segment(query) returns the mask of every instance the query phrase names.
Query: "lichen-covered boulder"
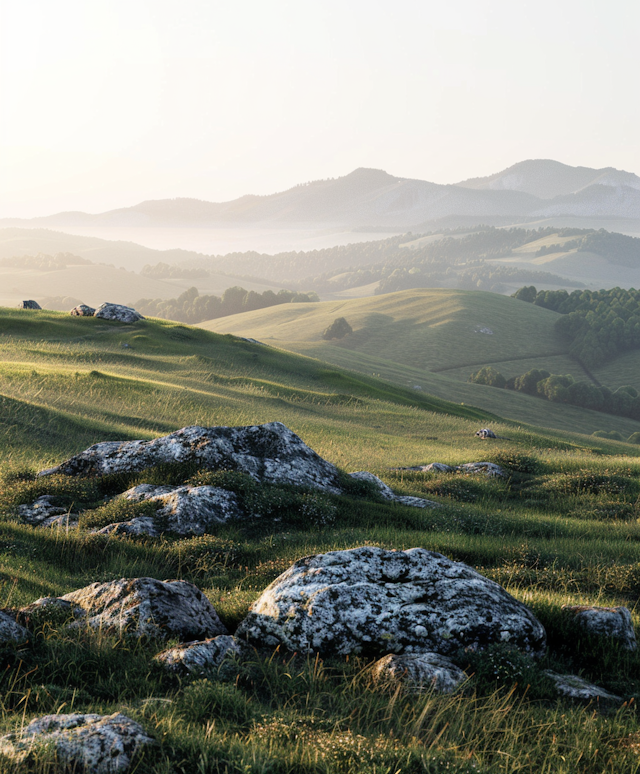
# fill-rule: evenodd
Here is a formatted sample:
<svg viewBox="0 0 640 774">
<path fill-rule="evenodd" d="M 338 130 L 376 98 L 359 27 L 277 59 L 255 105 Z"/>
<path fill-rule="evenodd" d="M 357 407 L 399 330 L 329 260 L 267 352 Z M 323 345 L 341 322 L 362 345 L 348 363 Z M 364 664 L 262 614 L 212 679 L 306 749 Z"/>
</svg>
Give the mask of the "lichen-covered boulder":
<svg viewBox="0 0 640 774">
<path fill-rule="evenodd" d="M 225 469 L 245 472 L 260 482 L 283 483 L 310 487 L 333 493 L 340 493 L 338 469 L 319 456 L 294 433 L 279 421 L 262 425 L 238 427 L 187 427 L 169 435 L 149 441 L 102 442 L 95 445 L 57 466 L 41 472 L 40 475 L 56 474 L 89 476 L 143 470 L 163 463 L 194 462 L 210 470 Z"/>
<path fill-rule="evenodd" d="M 127 521 L 111 523 L 101 528 L 95 530 L 96 534 L 124 536 L 139 536 L 144 535 L 153 537 L 157 537 L 161 533 L 154 518 L 149 516 L 139 516 Z"/>
<path fill-rule="evenodd" d="M 74 316 L 95 316 L 96 309 L 85 304 L 80 304 L 70 310 L 70 314 Z"/>
<path fill-rule="evenodd" d="M 431 651 L 450 656 L 462 647 L 475 649 L 502 642 L 537 655 L 544 651 L 546 639 L 545 629 L 531 612 L 496 583 L 484 577 L 467 565 L 453 561 L 440 554 L 419 548 L 402 551 L 388 551 L 373 546 L 304 557 L 298 561 L 270 585 L 252 606 L 236 635 L 252 644 L 273 647 L 281 645 L 291 651 L 345 654 L 364 652 L 379 653 L 422 653 Z"/>
<path fill-rule="evenodd" d="M 9 615 L 3 611 L 0 611 L 0 646 L 5 646 L 20 645 L 26 643 L 30 638 L 30 633 L 25 627 L 18 623 Z"/>
<path fill-rule="evenodd" d="M 621 697 L 615 695 L 587 681 L 583 678 L 575 675 L 567 674 L 560 674 L 550 670 L 545 670 L 545 674 L 552 680 L 559 695 L 568 698 L 584 701 L 601 701 L 617 703 L 622 702 Z"/>
<path fill-rule="evenodd" d="M 635 632 L 630 612 L 627 607 L 622 606 L 612 608 L 582 605 L 572 606 L 566 605 L 562 607 L 563 614 L 570 618 L 579 626 L 591 635 L 618 640 L 623 648 L 630 651 L 637 650 L 637 644 Z"/>
<path fill-rule="evenodd" d="M 496 439 L 497 435 L 489 428 L 483 428 L 475 432 L 476 436 L 482 439 Z"/>
<path fill-rule="evenodd" d="M 66 508 L 56 505 L 54 496 L 48 495 L 43 495 L 30 504 L 19 505 L 17 509 L 18 514 L 25 522 L 34 526 L 44 526 L 52 517 L 56 517 L 67 512 Z"/>
<path fill-rule="evenodd" d="M 142 315 L 133 308 L 122 305 L 110 303 L 104 303 L 95 310 L 94 316 L 97 318 L 116 321 L 127 324 L 131 324 L 144 319 Z"/>
<path fill-rule="evenodd" d="M 227 633 L 211 603 L 197 587 L 185 581 L 162 581 L 146 577 L 131 579 L 124 579 L 103 583 L 95 583 L 61 597 L 86 611 L 86 623 L 91 627 L 115 634 L 155 638 L 177 638 L 182 641 L 201 639 Z"/>
<path fill-rule="evenodd" d="M 430 463 L 417 469 L 423 472 L 432 472 L 436 473 L 449 472 L 453 472 L 455 468 L 444 463 L 434 462 L 435 463 Z"/>
<path fill-rule="evenodd" d="M 107 716 L 92 714 L 65 714 L 49 715 L 33 720 L 22 731 L 0 737 L 0 754 L 19 764 L 27 763 L 35 753 L 45 748 L 54 752 L 58 763 L 77 772 L 96 774 L 117 774 L 128 771 L 137 753 L 145 747 L 154 743 L 154 739 L 148 735 L 140 724 L 120 713 Z"/>
<path fill-rule="evenodd" d="M 418 497 L 398 495 L 393 492 L 391 488 L 378 477 L 371 473 L 366 471 L 360 471 L 349 474 L 352 478 L 372 483 L 377 489 L 380 496 L 386 500 L 413 507 L 426 508 L 440 507 L 440 504 L 434 501 Z"/>
<path fill-rule="evenodd" d="M 81 607 L 61 598 L 51 597 L 44 597 L 20 609 L 16 617 L 19 624 L 33 629 L 48 624 L 55 626 L 83 619 L 87 614 Z"/>
<path fill-rule="evenodd" d="M 37 310 L 41 310 L 41 306 L 34 300 L 23 300 L 18 304 L 18 308 L 22 309 Z"/>
<path fill-rule="evenodd" d="M 441 693 L 450 693 L 467 679 L 467 675 L 448 658 L 439 654 L 426 652 L 418 654 L 389 654 L 378 660 L 373 666 L 372 673 L 375 681 L 393 689 L 402 684 L 410 692 L 419 693 L 431 689 Z"/>
<path fill-rule="evenodd" d="M 246 649 L 246 644 L 229 635 L 220 635 L 216 637 L 201 641 L 186 643 L 163 651 L 155 656 L 154 660 L 171 672 L 183 675 L 198 675 L 218 670 L 227 658 L 240 656 Z"/>
</svg>

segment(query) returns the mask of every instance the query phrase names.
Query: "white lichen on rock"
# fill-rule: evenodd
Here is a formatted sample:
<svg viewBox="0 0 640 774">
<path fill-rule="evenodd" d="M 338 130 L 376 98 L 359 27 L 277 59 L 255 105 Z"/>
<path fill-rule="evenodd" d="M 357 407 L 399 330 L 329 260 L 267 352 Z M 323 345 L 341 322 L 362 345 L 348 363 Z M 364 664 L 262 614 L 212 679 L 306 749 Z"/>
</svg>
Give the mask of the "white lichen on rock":
<svg viewBox="0 0 640 774">
<path fill-rule="evenodd" d="M 363 652 L 382 653 L 418 653 L 430 651 L 448 655 L 463 647 L 476 649 L 500 642 L 508 642 L 515 647 L 537 655 L 544 651 L 546 639 L 545 629 L 530 611 L 501 587 L 463 563 L 455 562 L 440 554 L 419 548 L 402 551 L 387 551 L 373 546 L 306 557 L 298 561 L 271 584 L 251 607 L 248 615 L 240 625 L 237 635 L 252 644 L 273 647 L 281 645 L 292 651 L 346 654 Z"/>
<path fill-rule="evenodd" d="M 19 764 L 26 763 L 43 748 L 54 753 L 58 763 L 78 771 L 94 774 L 118 774 L 129 769 L 137 753 L 145 747 L 154 743 L 154 739 L 148 735 L 140 724 L 120 713 L 107 716 L 92 714 L 63 714 L 49 715 L 33 720 L 22 731 L 0 738 L 0 754 Z"/>
<path fill-rule="evenodd" d="M 97 318 L 116 321 L 127 324 L 131 324 L 144 319 L 142 315 L 134 309 L 124 305 L 109 303 L 104 303 L 95 310 L 94 316 Z"/>
<path fill-rule="evenodd" d="M 86 611 L 86 624 L 93 628 L 120 635 L 129 635 L 137 637 L 168 638 L 175 637 L 183 641 L 195 640 L 227 633 L 211 603 L 197 587 L 185 581 L 162 581 L 146 577 L 131 579 L 124 579 L 103 583 L 95 583 L 65 595 L 61 599 L 71 602 Z"/>
</svg>

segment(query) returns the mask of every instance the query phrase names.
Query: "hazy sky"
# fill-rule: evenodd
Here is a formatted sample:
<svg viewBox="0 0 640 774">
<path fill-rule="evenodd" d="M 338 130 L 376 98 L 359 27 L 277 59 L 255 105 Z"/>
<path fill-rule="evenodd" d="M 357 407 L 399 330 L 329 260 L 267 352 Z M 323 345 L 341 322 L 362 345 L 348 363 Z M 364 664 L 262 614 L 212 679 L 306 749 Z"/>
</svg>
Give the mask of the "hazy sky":
<svg viewBox="0 0 640 774">
<path fill-rule="evenodd" d="M 222 202 L 246 193 L 267 194 L 312 179 L 341 176 L 360 166 L 382 168 L 393 174 L 445 183 L 492 173 L 525 158 L 553 158 L 572 165 L 609 166 L 640 172 L 640 101 L 638 97 L 640 3 L 627 0 L 136 0 L 0 0 L 0 217 L 44 214 L 72 208 L 95 212 L 148 199 L 188 196 Z"/>
</svg>

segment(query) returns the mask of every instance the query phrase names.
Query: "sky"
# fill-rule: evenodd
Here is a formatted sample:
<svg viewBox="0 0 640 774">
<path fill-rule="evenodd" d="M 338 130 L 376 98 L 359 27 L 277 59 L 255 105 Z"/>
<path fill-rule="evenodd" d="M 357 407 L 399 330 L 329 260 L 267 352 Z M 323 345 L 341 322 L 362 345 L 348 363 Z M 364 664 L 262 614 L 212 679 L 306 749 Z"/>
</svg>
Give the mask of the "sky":
<svg viewBox="0 0 640 774">
<path fill-rule="evenodd" d="M 247 193 L 268 194 L 311 180 L 343 176 L 358 167 L 375 167 L 394 175 L 447 183 L 487 175 L 527 158 L 551 158 L 572 165 L 618 168 L 640 173 L 640 106 L 636 84 L 640 63 L 640 3 L 621 0 L 300 0 L 24 0 L 0 0 L 0 217 L 27 217 L 68 210 L 98 212 L 150 199 L 188 197 L 224 202 Z"/>
</svg>

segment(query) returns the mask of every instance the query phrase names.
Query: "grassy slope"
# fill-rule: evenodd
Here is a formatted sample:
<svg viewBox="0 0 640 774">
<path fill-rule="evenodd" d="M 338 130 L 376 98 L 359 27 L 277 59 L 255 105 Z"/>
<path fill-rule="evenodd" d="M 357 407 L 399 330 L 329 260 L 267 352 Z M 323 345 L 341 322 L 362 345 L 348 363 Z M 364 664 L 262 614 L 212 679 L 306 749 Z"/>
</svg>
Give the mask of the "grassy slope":
<svg viewBox="0 0 640 774">
<path fill-rule="evenodd" d="M 282 420 L 322 455 L 348 470 L 365 468 L 377 472 L 399 491 L 432 497 L 449 507 L 427 511 L 344 500 L 337 524 L 327 528 L 268 526 L 256 532 L 229 525 L 208 538 L 133 541 L 34 529 L 18 524 L 5 507 L 22 485 L 0 483 L 0 599 L 14 605 L 77 588 L 92 581 L 137 575 L 182 577 L 203 587 L 231 629 L 244 615 L 251 600 L 296 558 L 314 552 L 369 543 L 394 548 L 422 545 L 475 565 L 529 603 L 546 625 L 555 654 L 544 665 L 567 669 L 584 669 L 587 676 L 627 695 L 640 695 L 640 660 L 573 640 L 570 654 L 561 649 L 560 605 L 567 602 L 634 603 L 640 598 L 640 527 L 633 513 L 640 464 L 629 456 L 637 447 L 501 422 L 474 409 L 451 404 L 288 353 L 172 323 L 151 320 L 132 327 L 53 313 L 0 310 L 0 440 L 3 470 L 45 465 L 106 438 L 149 438 L 189 423 L 228 424 Z M 396 697 L 393 702 L 370 682 L 362 660 L 323 664 L 277 658 L 248 665 L 237 683 L 205 679 L 189 686 L 164 678 L 153 667 L 154 642 L 135 647 L 100 634 L 93 636 L 45 631 L 0 678 L 5 698 L 0 706 L 0 727 L 9 728 L 37 714 L 60 711 L 123 711 L 139 719 L 162 742 L 138 771 L 315 774 L 394 771 L 571 772 L 637 771 L 637 757 L 622 741 L 640 729 L 632 708 L 608 719 L 576 707 L 524 701 L 477 682 L 459 697 Z M 523 489 L 492 480 L 420 476 L 390 472 L 389 467 L 436 460 L 460 462 L 501 454 L 535 456 L 539 470 Z M 626 494 L 571 495 L 566 486 L 587 474 L 623 475 L 633 488 Z M 475 438 L 473 430 L 487 422 L 512 440 L 488 443 Z"/>
<path fill-rule="evenodd" d="M 521 394 L 468 384 L 469 373 L 490 363 L 508 378 L 536 367 L 557 373 L 570 373 L 577 379 L 586 378 L 580 365 L 566 354 L 567 345 L 555 332 L 556 313 L 496 294 L 453 290 L 410 290 L 377 297 L 309 305 L 288 305 L 214 320 L 201 325 L 206 329 L 246 336 L 299 352 L 409 387 L 421 386 L 423 390 L 441 397 L 482 407 L 487 410 L 520 421 L 565 430 L 575 430 L 588 434 L 600 429 L 617 430 L 626 437 L 640 429 L 640 423 L 574 407 L 555 405 Z M 355 332 L 338 342 L 323 342 L 321 332 L 338 316 L 346 316 Z M 494 331 L 492 335 L 475 332 L 484 326 Z M 608 385 L 606 368 L 597 375 Z"/>
</svg>

